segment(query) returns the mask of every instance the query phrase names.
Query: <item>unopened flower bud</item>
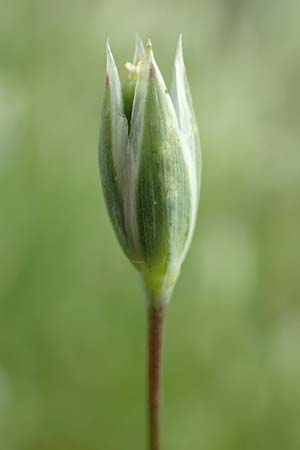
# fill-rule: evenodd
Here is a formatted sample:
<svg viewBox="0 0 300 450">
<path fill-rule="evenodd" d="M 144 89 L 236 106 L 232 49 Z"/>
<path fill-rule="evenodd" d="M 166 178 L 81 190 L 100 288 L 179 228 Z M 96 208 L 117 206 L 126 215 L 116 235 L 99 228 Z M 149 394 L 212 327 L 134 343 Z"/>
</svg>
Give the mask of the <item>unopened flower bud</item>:
<svg viewBox="0 0 300 450">
<path fill-rule="evenodd" d="M 190 245 L 195 225 L 199 198 L 201 168 L 200 141 L 183 59 L 181 36 L 178 43 L 172 87 L 169 94 L 162 76 L 154 58 L 150 40 L 145 50 L 138 35 L 133 63 L 126 64 L 129 74 L 128 80 L 121 86 L 117 69 L 109 46 L 107 43 L 107 64 L 106 83 L 101 124 L 99 150 L 100 169 L 104 194 L 108 211 L 118 239 L 128 258 L 141 273 L 151 300 L 158 305 L 169 300 L 179 274 L 181 266 Z"/>
</svg>

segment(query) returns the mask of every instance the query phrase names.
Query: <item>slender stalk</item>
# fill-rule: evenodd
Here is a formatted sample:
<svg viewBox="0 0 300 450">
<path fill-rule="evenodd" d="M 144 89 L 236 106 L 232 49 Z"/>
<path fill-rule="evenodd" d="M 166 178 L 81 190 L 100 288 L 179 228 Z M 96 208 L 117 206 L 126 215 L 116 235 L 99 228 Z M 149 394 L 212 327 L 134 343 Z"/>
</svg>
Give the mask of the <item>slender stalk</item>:
<svg viewBox="0 0 300 450">
<path fill-rule="evenodd" d="M 149 389 L 148 393 L 149 423 L 149 450 L 161 450 L 161 431 L 162 425 L 161 421 L 162 411 L 162 403 L 161 399 L 162 389 L 162 360 L 163 338 L 165 311 L 166 307 L 164 306 L 156 307 L 150 304 L 148 311 L 148 373 Z"/>
</svg>

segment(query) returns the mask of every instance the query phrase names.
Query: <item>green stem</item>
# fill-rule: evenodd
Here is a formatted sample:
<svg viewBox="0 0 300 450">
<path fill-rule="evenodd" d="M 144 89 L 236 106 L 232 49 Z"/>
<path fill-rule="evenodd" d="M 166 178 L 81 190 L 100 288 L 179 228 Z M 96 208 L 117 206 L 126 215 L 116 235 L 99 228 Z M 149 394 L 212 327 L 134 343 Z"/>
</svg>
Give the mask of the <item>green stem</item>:
<svg viewBox="0 0 300 450">
<path fill-rule="evenodd" d="M 148 311 L 148 346 L 149 352 L 148 367 L 149 393 L 148 391 L 149 423 L 149 450 L 161 450 L 161 431 L 162 425 L 161 421 L 162 413 L 162 403 L 161 399 L 162 387 L 162 360 L 163 338 L 165 311 L 165 305 L 161 306 L 155 306 L 150 303 Z"/>
</svg>

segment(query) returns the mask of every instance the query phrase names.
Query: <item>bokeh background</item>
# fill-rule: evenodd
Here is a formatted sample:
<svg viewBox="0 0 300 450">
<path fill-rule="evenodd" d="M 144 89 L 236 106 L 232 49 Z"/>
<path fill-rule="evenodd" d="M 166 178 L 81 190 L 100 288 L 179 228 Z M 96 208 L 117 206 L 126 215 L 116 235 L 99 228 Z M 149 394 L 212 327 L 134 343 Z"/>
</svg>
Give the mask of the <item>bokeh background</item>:
<svg viewBox="0 0 300 450">
<path fill-rule="evenodd" d="M 151 37 L 157 60 L 169 83 L 178 35 L 183 31 L 185 58 L 202 138 L 204 165 L 201 204 L 195 237 L 169 309 L 165 351 L 165 450 L 295 450 L 300 448 L 300 255 L 300 121 L 300 66 L 299 1 L 244 0 L 128 1 L 36 0 L 1 2 L 0 53 L 0 450 L 140 450 L 146 448 L 145 380 L 146 310 L 139 278 L 120 250 L 107 217 L 98 176 L 97 145 L 105 66 L 105 43 L 108 36 L 123 79 L 127 76 L 124 63 L 132 57 L 135 31 Z"/>
</svg>

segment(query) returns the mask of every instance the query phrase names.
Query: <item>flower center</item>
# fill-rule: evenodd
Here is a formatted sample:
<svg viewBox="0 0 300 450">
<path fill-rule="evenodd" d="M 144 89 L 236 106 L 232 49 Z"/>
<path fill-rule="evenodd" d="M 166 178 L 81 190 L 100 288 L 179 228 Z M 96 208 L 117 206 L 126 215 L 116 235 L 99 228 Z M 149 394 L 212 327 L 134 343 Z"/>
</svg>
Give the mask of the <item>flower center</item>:
<svg viewBox="0 0 300 450">
<path fill-rule="evenodd" d="M 125 65 L 125 66 L 129 73 L 128 76 L 129 80 L 133 81 L 137 81 L 139 74 L 141 70 L 142 62 L 140 59 L 135 66 L 134 64 L 127 62 Z"/>
</svg>

